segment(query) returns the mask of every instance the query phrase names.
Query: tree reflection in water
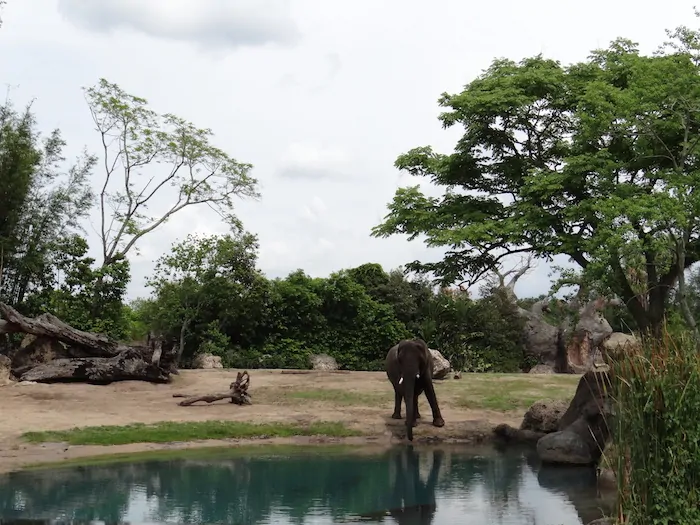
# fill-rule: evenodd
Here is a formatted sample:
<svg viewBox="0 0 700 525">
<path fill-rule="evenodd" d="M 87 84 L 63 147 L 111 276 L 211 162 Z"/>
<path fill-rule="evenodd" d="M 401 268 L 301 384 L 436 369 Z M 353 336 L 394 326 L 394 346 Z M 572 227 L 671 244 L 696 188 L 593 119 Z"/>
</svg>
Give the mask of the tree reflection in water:
<svg viewBox="0 0 700 525">
<path fill-rule="evenodd" d="M 424 525 L 446 521 L 435 517 L 444 504 L 449 522 L 464 516 L 482 516 L 487 523 L 536 524 L 535 513 L 542 495 L 559 493 L 554 499 L 570 517 L 570 500 L 578 513 L 590 517 L 590 499 L 583 502 L 587 512 L 581 513 L 574 495 L 589 490 L 582 486 L 569 490 L 570 480 L 581 477 L 549 476 L 540 471 L 539 487 L 537 480 L 538 466 L 529 466 L 521 453 L 502 453 L 489 449 L 479 456 L 457 449 L 394 447 L 382 453 L 352 453 L 320 447 L 306 448 L 291 453 L 288 448 L 279 453 L 231 449 L 216 456 L 197 460 L 184 458 L 173 461 L 155 461 L 20 472 L 0 476 L 0 525 L 19 519 L 60 520 L 86 523 L 99 520 L 109 523 L 140 522 L 255 524 L 301 523 L 313 517 L 313 523 L 324 524 L 354 521 Z M 465 507 L 465 501 L 478 503 L 476 510 Z M 531 496 L 522 496 L 525 481 Z M 539 495 L 532 499 L 533 485 Z M 39 521 L 44 524 L 59 522 Z"/>
</svg>

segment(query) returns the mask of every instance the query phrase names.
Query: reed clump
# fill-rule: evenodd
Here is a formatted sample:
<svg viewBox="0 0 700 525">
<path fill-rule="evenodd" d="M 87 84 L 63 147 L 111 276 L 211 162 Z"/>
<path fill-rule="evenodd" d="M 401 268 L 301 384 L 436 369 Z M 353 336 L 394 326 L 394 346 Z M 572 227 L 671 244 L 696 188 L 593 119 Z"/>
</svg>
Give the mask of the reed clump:
<svg viewBox="0 0 700 525">
<path fill-rule="evenodd" d="M 640 525 L 700 524 L 700 358 L 694 338 L 688 333 L 670 333 L 666 330 L 661 337 L 644 339 L 640 344 L 609 360 L 615 406 L 615 415 L 611 422 L 613 433 L 612 461 L 618 484 L 617 518 L 620 524 Z"/>
</svg>

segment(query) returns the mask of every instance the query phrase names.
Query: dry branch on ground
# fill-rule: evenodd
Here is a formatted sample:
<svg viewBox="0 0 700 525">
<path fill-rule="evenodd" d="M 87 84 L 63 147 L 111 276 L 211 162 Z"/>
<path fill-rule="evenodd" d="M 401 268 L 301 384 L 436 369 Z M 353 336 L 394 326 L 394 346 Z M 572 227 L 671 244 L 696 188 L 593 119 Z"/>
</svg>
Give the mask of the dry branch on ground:
<svg viewBox="0 0 700 525">
<path fill-rule="evenodd" d="M 187 397 L 178 403 L 179 406 L 189 406 L 200 401 L 210 403 L 224 399 L 230 399 L 232 403 L 240 405 L 248 405 L 252 404 L 248 390 L 250 383 L 250 377 L 247 371 L 242 372 L 238 372 L 236 381 L 231 383 L 228 392 L 207 394 L 198 396 L 188 396 L 181 394 L 174 394 L 173 397 Z"/>
</svg>

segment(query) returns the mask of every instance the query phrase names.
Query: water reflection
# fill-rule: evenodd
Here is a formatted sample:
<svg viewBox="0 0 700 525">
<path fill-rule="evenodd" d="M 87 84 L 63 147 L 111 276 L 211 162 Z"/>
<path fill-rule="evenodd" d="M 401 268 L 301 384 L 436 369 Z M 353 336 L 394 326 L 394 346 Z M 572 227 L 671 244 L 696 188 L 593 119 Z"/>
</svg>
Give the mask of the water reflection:
<svg viewBox="0 0 700 525">
<path fill-rule="evenodd" d="M 459 449 L 415 448 L 396 447 L 381 453 L 350 453 L 336 449 L 314 448 L 291 452 L 231 449 L 213 456 L 211 452 L 195 460 L 191 455 L 174 461 L 160 461 L 22 472 L 0 476 L 0 525 L 33 519 L 35 524 L 104 522 L 109 523 L 140 523 L 315 524 L 321 525 L 350 522 L 412 524 L 479 523 L 509 525 L 579 525 L 601 516 L 600 503 L 595 490 L 595 477 L 587 478 L 585 469 L 542 469 L 528 454 L 484 449 L 476 453 Z"/>
</svg>

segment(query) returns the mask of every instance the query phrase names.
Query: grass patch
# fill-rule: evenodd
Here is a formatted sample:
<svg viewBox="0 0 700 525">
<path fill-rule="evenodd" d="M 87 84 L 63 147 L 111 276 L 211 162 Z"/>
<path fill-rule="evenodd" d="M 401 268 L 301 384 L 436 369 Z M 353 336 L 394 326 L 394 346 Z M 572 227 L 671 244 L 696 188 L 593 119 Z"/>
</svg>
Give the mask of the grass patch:
<svg viewBox="0 0 700 525">
<path fill-rule="evenodd" d="M 84 427 L 61 431 L 26 432 L 21 437 L 32 443 L 55 442 L 65 442 L 71 445 L 116 445 L 145 442 L 160 443 L 214 439 L 228 439 L 305 436 L 319 435 L 334 437 L 347 437 L 361 435 L 358 431 L 350 429 L 340 422 L 315 422 L 308 425 L 277 423 L 256 424 L 234 421 L 203 421 L 199 422 L 163 422 L 149 425 L 137 424 L 122 426 L 106 426 Z"/>
<path fill-rule="evenodd" d="M 453 381 L 446 385 L 445 389 L 439 388 L 438 395 L 444 394 L 447 402 L 451 396 L 455 404 L 461 407 L 472 409 L 483 409 L 500 411 L 504 412 L 525 410 L 531 406 L 535 401 L 543 399 L 557 399 L 568 400 L 572 398 L 579 380 L 579 375 L 571 375 L 548 378 L 544 381 L 541 377 L 533 378 L 524 378 L 522 374 L 518 375 L 508 374 L 485 374 L 475 375 L 465 374 L 461 381 Z"/>
</svg>

